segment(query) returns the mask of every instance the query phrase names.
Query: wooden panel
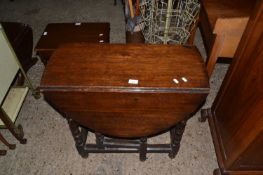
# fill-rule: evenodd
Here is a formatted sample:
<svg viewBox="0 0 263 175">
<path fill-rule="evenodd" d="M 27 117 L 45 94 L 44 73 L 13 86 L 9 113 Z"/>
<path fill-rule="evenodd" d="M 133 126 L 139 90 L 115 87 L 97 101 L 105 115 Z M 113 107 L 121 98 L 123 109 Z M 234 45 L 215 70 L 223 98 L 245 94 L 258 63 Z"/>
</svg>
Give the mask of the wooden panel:
<svg viewBox="0 0 263 175">
<path fill-rule="evenodd" d="M 212 107 L 212 119 L 210 119 L 211 130 L 213 137 L 221 171 L 227 174 L 263 174 L 263 163 L 262 150 L 263 144 L 262 140 L 263 128 L 263 112 L 262 108 L 263 104 L 263 60 L 262 62 L 263 54 L 263 2 L 259 0 L 255 7 L 255 11 L 252 15 L 249 21 L 245 32 L 234 58 L 234 62 L 231 65 L 221 88 Z"/>
<path fill-rule="evenodd" d="M 211 50 L 213 45 L 213 43 L 215 36 L 213 33 L 213 29 L 209 22 L 209 20 L 205 9 L 204 8 L 204 7 L 201 3 L 200 16 L 199 14 L 199 19 L 200 33 L 201 31 L 203 42 L 204 40 L 204 44 L 206 51 L 207 55 L 210 55 Z"/>
<path fill-rule="evenodd" d="M 48 24 L 44 31 L 42 36 L 35 49 L 36 51 L 49 50 L 53 50 L 57 48 L 61 44 L 76 42 L 100 42 L 100 39 L 104 43 L 110 42 L 109 41 L 110 24 L 108 23 L 50 23 L 52 24 Z"/>
<path fill-rule="evenodd" d="M 255 169 L 263 171 L 262 164 L 263 166 L 263 158 L 262 160 L 263 154 L 262 144 L 263 142 L 263 131 L 260 132 L 262 133 L 259 133 L 257 138 L 251 144 L 244 153 L 241 159 L 238 160 L 235 164 L 236 164 L 235 166 L 242 170 L 255 170 Z M 262 173 L 263 175 L 263 172 Z"/>
<path fill-rule="evenodd" d="M 248 21 L 248 17 L 239 18 L 235 17 L 237 18 L 219 18 L 216 22 L 213 33 L 216 34 L 220 35 L 220 37 L 223 37 L 223 41 L 221 51 L 220 51 L 218 56 L 221 57 L 228 57 L 232 58 L 233 57 L 235 53 L 242 36 Z"/>
<path fill-rule="evenodd" d="M 14 57 L 16 57 L 7 39 L 3 29 L 1 25 L 0 26 L 0 85 L 1 83 L 0 90 L 0 104 L 1 104 L 12 82 L 19 69 L 19 67 L 15 59 L 17 59 Z"/>
<path fill-rule="evenodd" d="M 168 129 L 178 122 L 191 116 L 200 107 L 209 91 L 209 86 L 207 74 L 201 57 L 196 48 L 171 45 L 117 44 L 71 44 L 60 48 L 54 53 L 48 63 L 42 79 L 40 89 L 44 94 L 46 100 L 56 109 L 66 116 L 89 128 L 106 135 L 129 138 L 140 137 L 144 137 L 155 134 Z M 138 84 L 129 84 L 129 79 L 138 80 Z"/>
<path fill-rule="evenodd" d="M 119 89 L 117 90 L 142 91 L 152 90 L 161 91 L 167 90 L 176 91 L 190 91 L 194 88 L 199 91 L 208 92 L 208 87 L 207 74 L 201 57 L 196 48 L 187 48 L 182 46 L 170 45 L 149 45 L 139 44 L 135 45 L 131 44 L 128 45 L 114 44 L 109 45 L 105 44 L 71 44 L 59 49 L 53 54 L 43 75 L 41 89 L 70 87 L 77 89 L 83 89 L 94 91 L 94 89 L 101 91 Z M 129 79 L 136 79 L 139 81 L 138 85 L 128 84 Z M 181 80 L 185 76 L 187 82 Z M 175 77 L 180 83 L 174 82 Z M 73 58 L 78 60 L 73 62 Z"/>
<path fill-rule="evenodd" d="M 106 135 L 122 137 L 142 137 L 156 134 L 169 128 L 186 117 L 190 117 L 192 113 L 196 112 L 196 111 L 199 106 L 195 104 L 201 104 L 207 94 L 167 93 L 137 93 L 97 92 L 93 93 L 81 92 L 68 92 L 54 91 L 52 92 L 44 92 L 45 98 L 48 102 L 61 111 L 68 117 L 76 121 L 89 128 Z"/>
<path fill-rule="evenodd" d="M 235 0 L 227 1 L 229 0 L 201 0 L 202 6 L 200 16 L 200 24 L 202 35 L 204 38 L 204 40 L 207 51 L 208 58 L 206 59 L 207 65 L 208 75 L 211 76 L 212 72 L 219 57 L 226 57 L 233 58 L 235 52 L 247 23 L 248 17 L 250 16 L 251 12 L 256 0 L 243 0 L 239 1 Z M 213 34 L 209 32 L 212 30 Z"/>
<path fill-rule="evenodd" d="M 209 21 L 210 25 L 214 30 L 217 20 L 220 18 L 233 18 L 248 17 L 250 14 L 256 1 L 257 0 L 244 0 L 240 1 L 234 0 L 228 1 L 230 0 L 201 0 L 201 2 L 207 14 Z"/>
</svg>

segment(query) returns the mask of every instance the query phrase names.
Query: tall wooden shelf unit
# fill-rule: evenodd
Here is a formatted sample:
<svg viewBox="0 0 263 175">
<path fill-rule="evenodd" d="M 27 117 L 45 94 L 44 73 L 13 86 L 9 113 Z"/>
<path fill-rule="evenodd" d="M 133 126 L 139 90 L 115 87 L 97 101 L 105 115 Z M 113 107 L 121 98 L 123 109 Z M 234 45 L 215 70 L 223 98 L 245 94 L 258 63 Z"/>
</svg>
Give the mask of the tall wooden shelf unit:
<svg viewBox="0 0 263 175">
<path fill-rule="evenodd" d="M 214 171 L 214 175 L 263 175 L 263 19 L 263 1 L 257 1 L 255 9 L 249 21 L 246 29 L 235 56 L 234 62 L 231 65 L 220 90 L 211 109 L 202 111 L 202 117 L 208 117 L 210 127 L 219 165 L 219 169 Z"/>
</svg>

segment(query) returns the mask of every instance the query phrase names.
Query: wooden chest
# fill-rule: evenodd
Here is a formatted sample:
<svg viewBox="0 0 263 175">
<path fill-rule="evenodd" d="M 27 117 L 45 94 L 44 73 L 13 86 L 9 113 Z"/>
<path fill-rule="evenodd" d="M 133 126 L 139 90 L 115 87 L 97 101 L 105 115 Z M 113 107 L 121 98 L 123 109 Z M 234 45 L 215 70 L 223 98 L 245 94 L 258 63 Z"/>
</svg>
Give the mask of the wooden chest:
<svg viewBox="0 0 263 175">
<path fill-rule="evenodd" d="M 40 89 L 44 94 L 45 99 L 56 109 L 63 115 L 72 119 L 84 126 L 102 134 L 115 137 L 131 138 L 144 137 L 157 134 L 170 128 L 180 121 L 184 120 L 196 111 L 204 101 L 209 91 L 209 85 L 207 73 L 202 58 L 195 47 L 187 47 L 171 45 L 149 45 L 139 44 L 135 45 L 111 44 L 70 44 L 62 47 L 55 51 L 48 63 L 42 78 Z"/>
<path fill-rule="evenodd" d="M 108 43 L 110 39 L 109 34 L 110 36 L 110 24 L 108 23 L 51 23 L 46 26 L 46 27 L 40 39 L 35 48 L 36 54 L 40 56 L 42 62 L 46 65 L 47 62 L 54 51 L 56 49 L 60 46 L 67 43 L 79 42 L 100 43 Z"/>
</svg>

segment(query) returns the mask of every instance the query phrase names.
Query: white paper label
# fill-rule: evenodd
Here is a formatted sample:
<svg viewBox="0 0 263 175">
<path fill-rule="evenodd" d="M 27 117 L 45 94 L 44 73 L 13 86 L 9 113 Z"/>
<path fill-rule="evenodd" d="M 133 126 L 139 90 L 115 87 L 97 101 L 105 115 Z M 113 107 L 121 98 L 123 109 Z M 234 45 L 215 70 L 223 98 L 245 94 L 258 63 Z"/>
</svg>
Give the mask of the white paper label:
<svg viewBox="0 0 263 175">
<path fill-rule="evenodd" d="M 129 79 L 128 83 L 131 84 L 136 84 L 137 85 L 139 81 L 134 79 Z"/>
<path fill-rule="evenodd" d="M 44 32 L 43 34 L 45 37 L 48 33 L 49 32 Z"/>
<path fill-rule="evenodd" d="M 99 40 L 99 43 L 104 43 L 104 40 Z"/>
<path fill-rule="evenodd" d="M 78 22 L 74 24 L 77 26 L 80 26 L 81 24 L 82 23 Z"/>
<path fill-rule="evenodd" d="M 101 33 L 100 32 L 99 36 L 103 36 L 105 34 Z"/>
<path fill-rule="evenodd" d="M 182 77 L 182 80 L 185 82 L 189 81 L 184 77 Z"/>
<path fill-rule="evenodd" d="M 173 79 L 174 83 L 179 84 L 179 81 L 177 79 Z"/>
</svg>

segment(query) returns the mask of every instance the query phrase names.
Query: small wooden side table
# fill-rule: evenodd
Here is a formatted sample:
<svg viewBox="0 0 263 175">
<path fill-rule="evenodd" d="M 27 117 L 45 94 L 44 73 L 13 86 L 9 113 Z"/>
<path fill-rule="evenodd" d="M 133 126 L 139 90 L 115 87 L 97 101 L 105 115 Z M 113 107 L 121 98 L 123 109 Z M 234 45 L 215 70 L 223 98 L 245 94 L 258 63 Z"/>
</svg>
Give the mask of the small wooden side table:
<svg viewBox="0 0 263 175">
<path fill-rule="evenodd" d="M 110 39 L 110 24 L 108 23 L 80 23 L 76 22 L 78 23 L 51 23 L 47 25 L 42 35 L 35 48 L 36 54 L 40 57 L 42 62 L 46 65 L 50 57 L 54 51 L 56 49 L 62 45 L 68 43 L 78 42 L 101 43 L 109 43 Z"/>
</svg>

